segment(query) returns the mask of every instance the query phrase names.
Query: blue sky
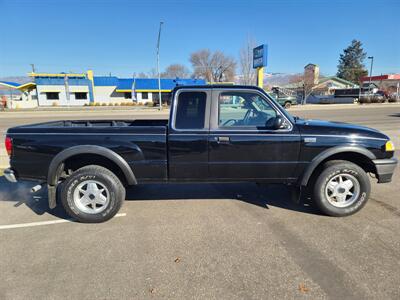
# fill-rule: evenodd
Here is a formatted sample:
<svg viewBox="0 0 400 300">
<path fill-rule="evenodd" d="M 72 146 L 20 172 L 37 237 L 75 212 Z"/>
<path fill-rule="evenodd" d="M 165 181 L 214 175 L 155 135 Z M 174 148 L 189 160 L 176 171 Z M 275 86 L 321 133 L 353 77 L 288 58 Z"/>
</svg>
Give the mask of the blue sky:
<svg viewBox="0 0 400 300">
<path fill-rule="evenodd" d="M 0 50 L 0 77 L 26 74 L 30 69 L 30 63 L 35 63 L 38 72 L 83 72 L 89 68 L 93 69 L 96 75 L 114 74 L 120 76 L 130 76 L 134 72 L 148 71 L 156 65 L 155 50 L 159 21 L 165 21 L 161 39 L 161 69 L 172 63 L 182 63 L 190 67 L 188 59 L 191 52 L 204 48 L 223 51 L 231 56 L 238 57 L 240 49 L 249 35 L 259 43 L 269 43 L 269 65 L 266 71 L 290 73 L 301 72 L 304 65 L 311 62 L 319 65 L 323 75 L 335 75 L 339 55 L 352 39 L 360 39 L 369 55 L 374 55 L 374 74 L 400 72 L 400 27 L 398 20 L 400 13 L 400 1 L 394 0 L 347 0 L 297 0 L 248 1 L 230 0 L 176 1 L 80 0 L 0 0 L 1 21 Z"/>
</svg>

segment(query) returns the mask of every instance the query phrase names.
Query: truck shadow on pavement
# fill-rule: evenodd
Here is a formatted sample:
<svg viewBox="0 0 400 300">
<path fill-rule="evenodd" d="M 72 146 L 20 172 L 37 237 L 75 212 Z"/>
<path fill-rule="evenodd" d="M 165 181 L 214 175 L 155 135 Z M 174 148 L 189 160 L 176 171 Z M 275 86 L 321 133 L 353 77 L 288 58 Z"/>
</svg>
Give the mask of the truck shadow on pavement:
<svg viewBox="0 0 400 300">
<path fill-rule="evenodd" d="M 154 201 L 177 200 L 191 201 L 196 200 L 215 200 L 239 201 L 254 205 L 267 210 L 272 206 L 294 211 L 310 214 L 320 214 L 307 200 L 297 201 L 296 197 L 291 193 L 293 189 L 280 185 L 269 185 L 265 186 L 252 183 L 206 183 L 194 184 L 147 184 L 141 185 L 127 189 L 126 197 L 126 201 Z M 15 202 L 14 208 L 18 208 L 23 204 L 30 209 L 37 215 L 50 214 L 59 218 L 66 219 L 70 219 L 63 209 L 60 204 L 54 209 L 50 210 L 47 201 L 47 190 L 45 187 L 34 195 L 30 191 L 31 187 L 36 184 L 32 182 L 8 183 L 4 177 L 0 177 L 0 201 Z"/>
<path fill-rule="evenodd" d="M 49 209 L 47 199 L 47 189 L 45 188 L 34 194 L 29 191 L 37 182 L 22 181 L 18 183 L 11 183 L 6 180 L 4 176 L 0 176 L 0 202 L 4 201 L 11 202 L 15 202 L 13 206 L 14 208 L 18 208 L 24 205 L 31 209 L 34 213 L 38 215 L 42 215 L 48 213 L 62 219 L 67 219 L 69 218 L 61 206 L 57 206 L 55 209 L 51 210 Z"/>
<path fill-rule="evenodd" d="M 254 183 L 204 183 L 194 184 L 152 184 L 142 185 L 129 189 L 126 196 L 127 201 L 145 201 L 184 200 L 188 201 L 195 200 L 213 200 L 240 201 L 260 207 L 264 209 L 268 209 L 272 206 L 309 214 L 320 214 L 318 210 L 311 205 L 311 200 L 304 197 L 300 200 L 293 193 L 294 189 L 288 187 L 283 185 L 258 185 Z"/>
</svg>

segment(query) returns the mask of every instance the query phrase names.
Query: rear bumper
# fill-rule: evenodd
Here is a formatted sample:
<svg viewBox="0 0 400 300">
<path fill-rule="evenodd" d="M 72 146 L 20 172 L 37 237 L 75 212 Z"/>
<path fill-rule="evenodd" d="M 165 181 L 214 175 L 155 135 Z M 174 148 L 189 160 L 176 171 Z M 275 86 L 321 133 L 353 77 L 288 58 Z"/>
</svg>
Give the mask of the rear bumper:
<svg viewBox="0 0 400 300">
<path fill-rule="evenodd" d="M 15 172 L 11 169 L 5 169 L 4 172 L 4 177 L 10 182 L 16 183 L 17 181 L 17 177 L 16 179 Z"/>
<path fill-rule="evenodd" d="M 377 173 L 378 181 L 378 183 L 384 183 L 391 182 L 393 174 L 398 162 L 396 158 L 392 158 L 390 159 L 379 159 L 373 160 Z"/>
</svg>

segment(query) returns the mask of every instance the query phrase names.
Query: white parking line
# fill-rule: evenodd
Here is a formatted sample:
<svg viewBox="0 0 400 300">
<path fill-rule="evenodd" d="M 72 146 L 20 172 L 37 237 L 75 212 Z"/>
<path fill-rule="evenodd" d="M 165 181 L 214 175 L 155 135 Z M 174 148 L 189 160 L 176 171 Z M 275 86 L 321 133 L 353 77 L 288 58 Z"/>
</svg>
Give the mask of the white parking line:
<svg viewBox="0 0 400 300">
<path fill-rule="evenodd" d="M 44 221 L 28 223 L 15 224 L 7 225 L 0 225 L 0 230 L 11 229 L 29 227 L 39 226 L 57 224 L 61 223 L 74 222 L 74 220 L 70 219 L 64 219 L 62 220 Z M 126 216 L 126 213 L 118 213 L 120 214 L 116 214 L 115 217 L 121 217 Z"/>
</svg>

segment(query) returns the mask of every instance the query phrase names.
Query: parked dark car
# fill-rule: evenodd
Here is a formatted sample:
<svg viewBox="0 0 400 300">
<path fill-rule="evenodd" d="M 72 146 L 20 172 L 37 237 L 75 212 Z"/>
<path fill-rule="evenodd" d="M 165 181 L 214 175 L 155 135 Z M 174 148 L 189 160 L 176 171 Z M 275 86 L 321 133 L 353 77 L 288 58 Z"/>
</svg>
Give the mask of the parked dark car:
<svg viewBox="0 0 400 300">
<path fill-rule="evenodd" d="M 387 99 L 383 93 L 379 91 L 375 93 L 370 93 L 360 94 L 359 99 L 359 103 L 382 103 L 386 102 Z"/>
<path fill-rule="evenodd" d="M 282 106 L 286 109 L 289 109 L 292 105 L 296 105 L 297 103 L 297 98 L 296 94 L 292 91 L 278 87 L 273 87 L 270 95 L 275 98 L 276 101 Z"/>
<path fill-rule="evenodd" d="M 49 206 L 53 208 L 60 203 L 70 216 L 82 222 L 103 222 L 114 216 L 120 208 L 125 198 L 125 187 L 154 182 L 239 182 L 278 183 L 295 186 L 300 190 L 309 190 L 315 203 L 324 213 L 333 216 L 347 216 L 360 210 L 367 202 L 370 192 L 370 184 L 367 173 L 374 174 L 379 183 L 390 182 L 397 163 L 392 143 L 387 136 L 374 129 L 342 123 L 300 119 L 289 114 L 272 98 L 261 89 L 250 86 L 238 86 L 214 85 L 177 87 L 173 92 L 173 100 L 169 120 L 131 120 L 59 121 L 15 127 L 8 130 L 6 137 L 6 148 L 10 156 L 10 168 L 3 173 L 9 181 L 16 182 L 21 179 L 39 181 L 40 185 L 32 189 L 37 191 L 41 185 L 47 185 Z"/>
</svg>

